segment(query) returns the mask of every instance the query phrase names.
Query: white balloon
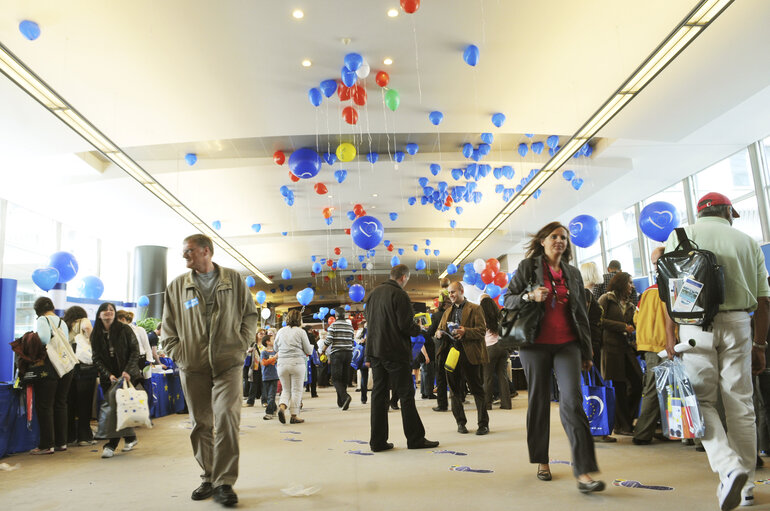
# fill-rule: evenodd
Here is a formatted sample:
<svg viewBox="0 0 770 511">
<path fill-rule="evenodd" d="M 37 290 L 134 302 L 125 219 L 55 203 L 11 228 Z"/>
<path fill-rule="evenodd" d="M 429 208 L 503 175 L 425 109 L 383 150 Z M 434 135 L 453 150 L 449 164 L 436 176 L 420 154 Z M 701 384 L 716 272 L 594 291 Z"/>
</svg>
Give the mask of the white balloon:
<svg viewBox="0 0 770 511">
<path fill-rule="evenodd" d="M 271 313 L 270 309 L 266 308 L 263 308 L 261 312 L 261 317 L 265 320 L 269 319 L 271 315 Z"/>
<path fill-rule="evenodd" d="M 476 286 L 466 285 L 464 287 L 464 297 L 470 302 L 478 305 L 483 291 L 478 289 Z"/>
<path fill-rule="evenodd" d="M 480 273 L 485 270 L 486 266 L 486 262 L 483 259 L 479 258 L 474 261 L 473 266 L 476 273 Z"/>
<path fill-rule="evenodd" d="M 363 61 L 356 73 L 357 77 L 362 79 L 366 78 L 370 73 L 370 67 L 366 59 L 363 59 Z"/>
</svg>

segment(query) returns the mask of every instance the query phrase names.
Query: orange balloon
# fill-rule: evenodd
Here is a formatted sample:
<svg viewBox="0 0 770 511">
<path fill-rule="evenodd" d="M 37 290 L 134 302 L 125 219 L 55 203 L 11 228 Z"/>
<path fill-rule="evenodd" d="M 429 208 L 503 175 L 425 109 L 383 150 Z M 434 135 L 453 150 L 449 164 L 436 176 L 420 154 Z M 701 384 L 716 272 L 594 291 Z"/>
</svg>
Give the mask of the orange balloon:
<svg viewBox="0 0 770 511">
<path fill-rule="evenodd" d="M 333 208 L 327 207 L 323 209 L 323 214 L 324 218 L 329 218 L 332 216 Z"/>
</svg>

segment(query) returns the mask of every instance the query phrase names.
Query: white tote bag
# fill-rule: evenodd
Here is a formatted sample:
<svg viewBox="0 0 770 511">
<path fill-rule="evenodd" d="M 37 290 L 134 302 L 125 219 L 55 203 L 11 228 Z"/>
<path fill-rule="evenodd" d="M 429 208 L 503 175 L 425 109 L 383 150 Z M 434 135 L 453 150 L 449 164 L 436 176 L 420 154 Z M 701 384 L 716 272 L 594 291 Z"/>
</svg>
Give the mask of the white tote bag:
<svg viewBox="0 0 770 511">
<path fill-rule="evenodd" d="M 136 389 L 133 385 L 128 383 L 124 379 L 123 386 L 116 391 L 117 425 L 116 429 L 119 430 L 126 428 L 138 427 L 143 426 L 152 427 L 147 399 L 147 395 L 145 391 Z"/>
<path fill-rule="evenodd" d="M 46 346 L 46 350 L 49 360 L 59 376 L 62 377 L 73 370 L 78 361 L 73 350 L 68 340 L 61 329 L 53 324 L 50 316 L 46 316 L 49 325 L 51 329 L 51 338 Z M 58 323 L 61 324 L 61 318 Z"/>
<path fill-rule="evenodd" d="M 75 336 L 76 354 L 78 361 L 86 365 L 93 365 L 92 356 L 92 349 L 90 340 L 83 331 L 79 320 L 77 328 L 78 328 L 78 332 Z"/>
</svg>

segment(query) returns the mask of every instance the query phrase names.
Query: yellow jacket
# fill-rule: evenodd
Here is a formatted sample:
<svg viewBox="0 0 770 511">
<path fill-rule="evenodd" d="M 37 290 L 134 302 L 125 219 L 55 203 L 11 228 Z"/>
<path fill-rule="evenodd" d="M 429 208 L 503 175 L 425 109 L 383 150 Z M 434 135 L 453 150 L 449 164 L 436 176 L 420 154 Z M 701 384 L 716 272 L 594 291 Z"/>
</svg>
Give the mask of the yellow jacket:
<svg viewBox="0 0 770 511">
<path fill-rule="evenodd" d="M 644 291 L 641 297 L 637 311 L 634 316 L 634 320 L 636 327 L 636 336 L 637 350 L 640 351 L 658 352 L 666 348 L 666 323 L 667 313 L 665 304 L 659 299 L 657 284 Z"/>
</svg>

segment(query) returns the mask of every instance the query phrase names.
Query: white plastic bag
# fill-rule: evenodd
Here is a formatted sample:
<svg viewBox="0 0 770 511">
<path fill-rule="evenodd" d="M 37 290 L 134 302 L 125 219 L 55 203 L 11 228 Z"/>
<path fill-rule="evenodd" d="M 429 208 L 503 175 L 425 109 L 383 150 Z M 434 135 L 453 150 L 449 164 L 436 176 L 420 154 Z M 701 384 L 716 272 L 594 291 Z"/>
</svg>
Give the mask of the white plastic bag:
<svg viewBox="0 0 770 511">
<path fill-rule="evenodd" d="M 671 439 L 694 438 L 702 438 L 705 433 L 705 423 L 698 402 L 682 361 L 676 357 L 672 360 L 666 360 L 654 368 L 657 389 L 661 413 L 661 424 L 663 434 Z"/>
<path fill-rule="evenodd" d="M 136 389 L 133 385 L 128 383 L 124 379 L 122 388 L 119 388 L 116 392 L 117 422 L 117 430 L 128 428 L 143 426 L 152 427 L 147 399 L 147 395 L 145 391 Z"/>
</svg>

